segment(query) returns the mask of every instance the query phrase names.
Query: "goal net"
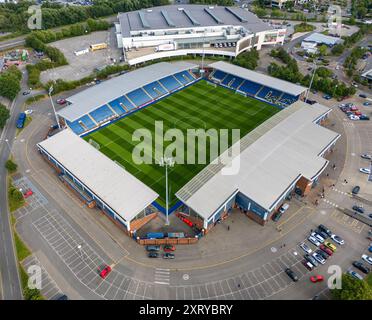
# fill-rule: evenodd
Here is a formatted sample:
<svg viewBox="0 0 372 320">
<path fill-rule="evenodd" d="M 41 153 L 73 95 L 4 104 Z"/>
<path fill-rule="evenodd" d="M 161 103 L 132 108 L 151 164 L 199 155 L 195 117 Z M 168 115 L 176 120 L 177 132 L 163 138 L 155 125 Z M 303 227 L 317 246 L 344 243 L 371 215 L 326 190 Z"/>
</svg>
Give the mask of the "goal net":
<svg viewBox="0 0 372 320">
<path fill-rule="evenodd" d="M 92 146 L 98 150 L 100 150 L 100 144 L 99 144 L 93 140 L 91 139 L 89 139 L 89 144 L 93 145 Z"/>
<path fill-rule="evenodd" d="M 217 86 L 218 85 L 212 82 L 208 81 L 207 80 L 207 84 L 212 86 L 216 88 Z"/>
</svg>

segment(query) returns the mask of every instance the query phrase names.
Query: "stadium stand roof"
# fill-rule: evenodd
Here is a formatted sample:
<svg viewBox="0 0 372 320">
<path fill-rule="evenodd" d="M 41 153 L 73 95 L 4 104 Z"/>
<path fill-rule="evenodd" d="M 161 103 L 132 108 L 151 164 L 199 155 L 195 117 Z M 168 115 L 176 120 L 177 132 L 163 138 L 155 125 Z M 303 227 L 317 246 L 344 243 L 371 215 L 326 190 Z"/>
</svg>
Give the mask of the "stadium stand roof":
<svg viewBox="0 0 372 320">
<path fill-rule="evenodd" d="M 265 86 L 296 96 L 300 95 L 308 89 L 304 87 L 290 82 L 275 78 L 241 67 L 228 63 L 221 61 L 220 61 L 209 64 L 209 67 L 243 78 Z"/>
<path fill-rule="evenodd" d="M 66 100 L 72 103 L 56 113 L 60 116 L 72 122 L 92 111 L 123 95 L 152 82 L 174 74 L 180 72 L 198 67 L 197 65 L 191 63 L 179 61 L 180 62 L 171 63 L 163 62 L 155 64 L 126 73 L 122 75 L 103 82 L 100 84 L 92 87 L 76 94 L 66 99 Z"/>
<path fill-rule="evenodd" d="M 265 209 L 271 211 L 280 197 L 302 176 L 312 181 L 319 175 L 329 162 L 320 155 L 334 142 L 338 139 L 340 135 L 319 125 L 314 122 L 332 110 L 320 104 L 309 105 L 301 101 L 297 102 L 278 113 L 253 130 L 240 140 L 240 167 L 238 173 L 233 175 L 223 175 L 221 169 L 227 166 L 223 164 L 210 164 L 177 192 L 176 196 L 203 217 L 207 219 L 232 195 L 238 190 Z"/>
<path fill-rule="evenodd" d="M 303 41 L 306 42 L 313 42 L 319 44 L 324 44 L 330 46 L 332 46 L 342 42 L 344 41 L 340 38 L 330 36 L 319 33 L 314 33 L 304 39 Z"/>
<path fill-rule="evenodd" d="M 71 130 L 67 129 L 37 144 L 54 158 L 100 198 L 126 221 L 130 221 L 157 198 L 158 194 L 144 184 L 87 142 L 75 135 Z"/>
<path fill-rule="evenodd" d="M 129 12 L 119 14 L 118 18 L 121 26 L 122 37 L 131 37 L 130 31 L 146 31 L 150 29 L 154 30 L 211 26 L 226 25 L 243 26 L 249 31 L 253 33 L 272 29 L 270 26 L 262 21 L 253 13 L 238 7 L 208 6 L 206 5 L 169 5 L 156 7 Z"/>
</svg>

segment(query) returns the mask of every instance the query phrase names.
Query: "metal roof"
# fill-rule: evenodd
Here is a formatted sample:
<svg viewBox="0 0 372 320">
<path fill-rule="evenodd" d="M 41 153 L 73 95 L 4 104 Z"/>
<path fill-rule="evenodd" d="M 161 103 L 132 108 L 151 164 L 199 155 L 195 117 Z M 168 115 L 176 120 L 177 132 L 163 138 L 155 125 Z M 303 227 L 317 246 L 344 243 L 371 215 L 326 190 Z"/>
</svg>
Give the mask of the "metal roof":
<svg viewBox="0 0 372 320">
<path fill-rule="evenodd" d="M 158 198 L 158 194 L 95 148 L 87 142 L 75 135 L 71 130 L 67 129 L 37 144 L 54 158 L 68 170 L 87 187 L 91 190 L 120 216 L 127 221 L 131 220 L 151 203 Z"/>
<path fill-rule="evenodd" d="M 270 212 L 285 191 L 302 176 L 312 181 L 323 171 L 329 161 L 320 156 L 328 146 L 339 138 L 339 134 L 313 123 L 318 119 L 332 110 L 320 104 L 309 105 L 301 101 L 298 101 L 275 115 L 249 133 L 240 140 L 240 154 L 233 159 L 240 159 L 240 166 L 237 174 L 224 175 L 221 169 L 228 167 L 222 164 L 210 164 L 177 192 L 176 196 L 207 220 L 234 191 L 238 190 L 245 195 Z"/>
<path fill-rule="evenodd" d="M 217 26 L 225 25 L 242 26 L 252 33 L 273 29 L 269 25 L 263 22 L 253 13 L 241 8 L 235 7 L 212 6 L 202 5 L 169 5 L 156 7 L 118 14 L 118 16 L 121 27 L 121 32 L 123 37 L 131 37 L 130 31 L 138 31 L 170 29 L 196 27 Z"/>
<path fill-rule="evenodd" d="M 314 42 L 318 44 L 325 44 L 331 46 L 335 45 L 335 44 L 343 42 L 344 41 L 340 38 L 330 36 L 319 33 L 314 33 L 304 39 L 303 41 L 308 42 Z"/>
<path fill-rule="evenodd" d="M 132 71 L 111 79 L 89 88 L 66 99 L 66 100 L 72 103 L 56 113 L 62 117 L 72 122 L 117 98 L 145 85 L 152 82 L 179 72 L 186 70 L 192 69 L 197 67 L 197 65 L 191 63 L 179 61 L 180 62 L 171 63 L 163 62 L 155 64 Z"/>
<path fill-rule="evenodd" d="M 209 67 L 243 78 L 254 82 L 292 95 L 297 96 L 301 94 L 307 90 L 305 87 L 298 85 L 260 73 L 241 67 L 223 61 L 220 61 L 209 64 Z"/>
</svg>

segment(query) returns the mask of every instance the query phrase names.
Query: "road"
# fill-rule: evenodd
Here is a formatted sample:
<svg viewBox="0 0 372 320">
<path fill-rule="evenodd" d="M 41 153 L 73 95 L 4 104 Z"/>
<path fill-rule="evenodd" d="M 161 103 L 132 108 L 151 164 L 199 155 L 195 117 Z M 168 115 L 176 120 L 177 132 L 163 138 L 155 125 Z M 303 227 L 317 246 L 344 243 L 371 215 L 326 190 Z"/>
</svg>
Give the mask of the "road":
<svg viewBox="0 0 372 320">
<path fill-rule="evenodd" d="M 11 116 L 1 134 L 0 153 L 0 216 L 1 222 L 0 245 L 0 267 L 2 300 L 19 300 L 23 298 L 20 282 L 12 232 L 9 218 L 10 214 L 8 209 L 7 190 L 7 174 L 4 166 L 6 161 L 9 157 L 10 151 L 9 147 L 11 148 L 16 135 L 16 128 L 14 124 L 24 102 L 26 98 L 20 94 L 13 102 L 11 106 Z M 21 87 L 27 89 L 27 81 L 25 77 L 22 80 Z M 4 141 L 8 140 L 9 145 Z"/>
</svg>

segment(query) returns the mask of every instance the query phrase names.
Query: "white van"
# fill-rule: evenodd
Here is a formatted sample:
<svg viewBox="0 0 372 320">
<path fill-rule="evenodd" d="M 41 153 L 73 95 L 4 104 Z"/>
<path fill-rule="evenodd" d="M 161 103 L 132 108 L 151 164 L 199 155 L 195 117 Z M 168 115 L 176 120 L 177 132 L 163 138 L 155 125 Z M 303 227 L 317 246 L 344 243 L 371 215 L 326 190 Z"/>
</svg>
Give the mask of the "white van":
<svg viewBox="0 0 372 320">
<path fill-rule="evenodd" d="M 288 210 L 289 206 L 289 204 L 287 203 L 285 203 L 280 207 L 279 212 L 282 214 Z"/>
</svg>

